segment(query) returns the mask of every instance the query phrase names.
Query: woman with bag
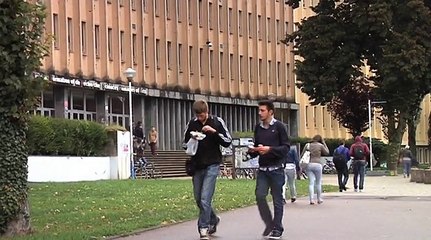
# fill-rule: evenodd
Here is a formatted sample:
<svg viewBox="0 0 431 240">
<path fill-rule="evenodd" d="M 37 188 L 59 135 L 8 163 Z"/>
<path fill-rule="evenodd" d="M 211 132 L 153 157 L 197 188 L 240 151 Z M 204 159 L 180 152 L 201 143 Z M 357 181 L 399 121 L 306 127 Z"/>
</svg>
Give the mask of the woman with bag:
<svg viewBox="0 0 431 240">
<path fill-rule="evenodd" d="M 314 190 L 316 187 L 317 197 L 317 203 L 319 204 L 323 203 L 322 194 L 322 168 L 321 155 L 329 155 L 329 150 L 323 138 L 319 135 L 315 135 L 312 139 L 312 142 L 308 144 L 308 150 L 310 155 L 309 162 L 306 167 L 306 171 L 309 178 L 309 197 L 310 205 L 315 205 L 314 196 Z"/>
<path fill-rule="evenodd" d="M 301 180 L 301 176 L 305 179 L 307 179 L 306 169 L 308 164 L 310 160 L 309 143 L 307 143 L 304 147 L 302 151 L 300 160 L 299 161 L 299 169 L 297 173 L 297 180 Z"/>
</svg>

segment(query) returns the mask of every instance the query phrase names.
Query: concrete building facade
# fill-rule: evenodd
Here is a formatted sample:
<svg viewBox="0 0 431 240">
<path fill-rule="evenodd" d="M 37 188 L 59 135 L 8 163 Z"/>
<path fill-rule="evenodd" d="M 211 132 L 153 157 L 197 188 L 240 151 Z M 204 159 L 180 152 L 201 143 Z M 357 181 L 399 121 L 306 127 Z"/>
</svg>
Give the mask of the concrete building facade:
<svg viewBox="0 0 431 240">
<path fill-rule="evenodd" d="M 231 131 L 251 131 L 258 120 L 257 100 L 266 98 L 270 95 L 276 98 L 277 117 L 286 123 L 291 135 L 298 135 L 298 106 L 295 102 L 294 57 L 289 47 L 279 41 L 293 31 L 293 10 L 281 1 L 249 0 L 61 0 L 44 0 L 47 10 L 46 34 L 53 37 L 50 55 L 44 59 L 42 71 L 51 84 L 42 94 L 41 104 L 36 113 L 42 115 L 95 121 L 129 127 L 128 83 L 122 72 L 129 67 L 135 69 L 137 73 L 133 80 L 133 122 L 142 121 L 146 130 L 153 126 L 158 129 L 161 149 L 178 149 L 183 136 L 183 131 L 188 121 L 193 115 L 191 107 L 194 100 L 201 98 L 208 100 L 211 112 L 224 118 Z"/>
</svg>

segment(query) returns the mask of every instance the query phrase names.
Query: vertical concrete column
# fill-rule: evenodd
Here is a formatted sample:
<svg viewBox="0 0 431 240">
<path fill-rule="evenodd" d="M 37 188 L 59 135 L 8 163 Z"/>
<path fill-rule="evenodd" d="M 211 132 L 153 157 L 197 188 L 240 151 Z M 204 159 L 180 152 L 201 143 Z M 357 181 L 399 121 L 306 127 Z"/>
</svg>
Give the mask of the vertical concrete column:
<svg viewBox="0 0 431 240">
<path fill-rule="evenodd" d="M 66 90 L 64 86 L 56 85 L 53 86 L 54 99 L 55 117 L 61 118 L 65 118 L 66 117 L 66 113 L 65 109 L 66 107 L 70 107 L 70 103 L 67 102 L 67 96 L 65 93 Z"/>
<path fill-rule="evenodd" d="M 149 127 L 146 123 L 144 117 L 144 113 L 143 106 L 144 108 L 143 100 L 143 96 L 137 95 L 132 95 L 133 105 L 133 120 L 136 124 L 139 121 L 141 121 L 143 125 L 144 133 L 146 134 Z"/>
<path fill-rule="evenodd" d="M 107 125 L 109 124 L 108 117 L 108 105 L 109 103 L 107 93 L 106 95 L 104 91 L 97 91 L 95 92 L 96 106 L 96 114 L 97 122 L 99 122 Z"/>
<path fill-rule="evenodd" d="M 297 137 L 299 135 L 298 122 L 299 114 L 298 110 L 293 110 L 291 109 L 289 113 L 289 125 L 290 133 L 289 131 L 290 136 Z"/>
</svg>

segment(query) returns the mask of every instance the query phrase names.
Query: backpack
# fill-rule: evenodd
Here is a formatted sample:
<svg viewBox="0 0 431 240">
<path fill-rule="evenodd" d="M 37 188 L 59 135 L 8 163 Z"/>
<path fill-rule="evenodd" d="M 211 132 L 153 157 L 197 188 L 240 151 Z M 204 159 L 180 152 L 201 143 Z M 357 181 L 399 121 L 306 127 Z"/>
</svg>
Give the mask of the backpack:
<svg viewBox="0 0 431 240">
<path fill-rule="evenodd" d="M 353 156 L 354 160 L 365 160 L 365 154 L 364 147 L 361 145 L 356 145 L 358 146 L 354 146 L 353 152 Z"/>
<path fill-rule="evenodd" d="M 345 156 L 341 151 L 341 153 L 336 150 L 338 149 L 335 149 L 333 156 L 333 160 L 334 164 L 336 162 L 340 162 L 345 161 L 344 156 Z"/>
</svg>

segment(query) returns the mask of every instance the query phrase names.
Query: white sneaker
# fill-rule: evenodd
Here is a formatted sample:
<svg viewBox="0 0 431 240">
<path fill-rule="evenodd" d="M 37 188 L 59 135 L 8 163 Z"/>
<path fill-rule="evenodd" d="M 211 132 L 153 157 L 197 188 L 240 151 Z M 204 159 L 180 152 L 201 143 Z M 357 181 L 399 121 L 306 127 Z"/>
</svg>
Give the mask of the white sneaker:
<svg viewBox="0 0 431 240">
<path fill-rule="evenodd" d="M 355 192 L 359 192 L 359 190 L 358 189 L 354 189 Z"/>
<path fill-rule="evenodd" d="M 209 228 L 201 228 L 200 230 L 199 228 L 200 239 L 203 240 L 209 240 L 208 229 Z"/>
</svg>

